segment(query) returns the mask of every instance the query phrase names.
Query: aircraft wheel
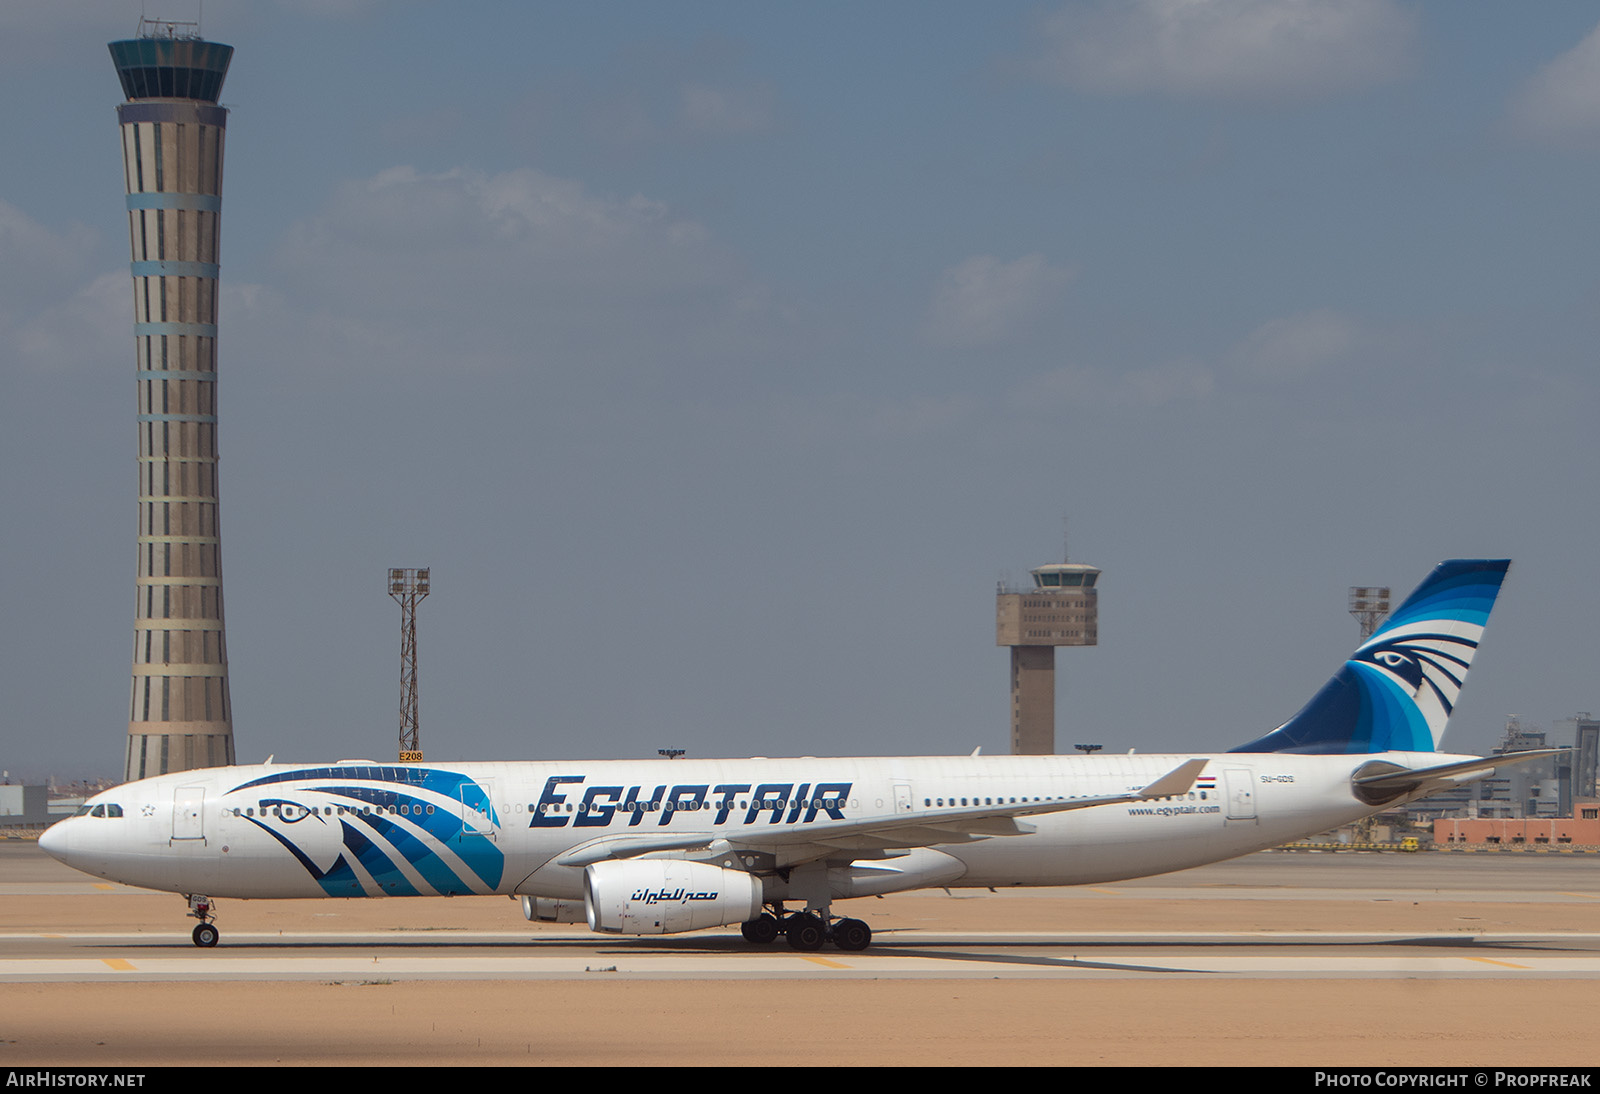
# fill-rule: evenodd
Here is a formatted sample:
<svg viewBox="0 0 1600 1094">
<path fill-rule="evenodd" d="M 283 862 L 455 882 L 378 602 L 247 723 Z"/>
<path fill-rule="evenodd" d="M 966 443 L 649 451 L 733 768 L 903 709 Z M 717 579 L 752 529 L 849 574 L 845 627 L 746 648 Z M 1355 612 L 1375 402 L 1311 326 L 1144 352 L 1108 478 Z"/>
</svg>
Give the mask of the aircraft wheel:
<svg viewBox="0 0 1600 1094">
<path fill-rule="evenodd" d="M 745 940 L 753 944 L 764 945 L 774 942 L 781 932 L 778 920 L 770 914 L 763 913 L 760 917 L 741 924 L 741 932 Z"/>
<path fill-rule="evenodd" d="M 838 949 L 846 951 L 864 951 L 870 943 L 872 935 L 869 925 L 860 920 L 847 918 L 836 923 L 833 928 L 833 940 Z"/>
<path fill-rule="evenodd" d="M 196 926 L 192 933 L 193 942 L 197 947 L 210 948 L 216 946 L 220 937 L 218 929 L 210 923 L 201 923 Z"/>
<path fill-rule="evenodd" d="M 814 951 L 820 949 L 825 937 L 825 928 L 822 920 L 816 916 L 808 913 L 800 913 L 789 918 L 785 931 L 788 942 L 793 949 L 800 951 Z"/>
</svg>

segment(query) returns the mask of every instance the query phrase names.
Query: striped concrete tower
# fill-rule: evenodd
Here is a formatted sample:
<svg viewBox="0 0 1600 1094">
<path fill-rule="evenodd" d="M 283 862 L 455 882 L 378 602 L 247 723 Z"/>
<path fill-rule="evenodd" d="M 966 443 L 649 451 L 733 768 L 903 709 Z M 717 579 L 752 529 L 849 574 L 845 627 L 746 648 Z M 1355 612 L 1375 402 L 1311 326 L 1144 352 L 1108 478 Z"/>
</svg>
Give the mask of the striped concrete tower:
<svg viewBox="0 0 1600 1094">
<path fill-rule="evenodd" d="M 136 356 L 139 490 L 137 594 L 126 774 L 128 779 L 234 763 L 223 607 L 218 514 L 216 415 L 217 278 L 224 135 L 227 111 L 217 103 L 233 49 L 201 40 L 192 25 L 140 22 L 139 38 L 109 43 L 127 101 L 118 107 L 130 228 Z"/>
</svg>

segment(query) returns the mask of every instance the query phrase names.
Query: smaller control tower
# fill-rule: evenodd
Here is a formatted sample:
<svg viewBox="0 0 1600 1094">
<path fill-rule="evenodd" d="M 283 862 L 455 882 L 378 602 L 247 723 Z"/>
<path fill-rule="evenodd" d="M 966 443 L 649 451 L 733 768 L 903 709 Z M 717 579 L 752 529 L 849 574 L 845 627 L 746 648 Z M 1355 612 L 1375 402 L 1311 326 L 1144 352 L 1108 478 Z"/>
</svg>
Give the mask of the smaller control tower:
<svg viewBox="0 0 1600 1094">
<path fill-rule="evenodd" d="M 1032 587 L 1012 588 L 1002 583 L 997 587 L 997 645 L 1011 647 L 1011 754 L 1054 755 L 1054 649 L 1058 646 L 1093 646 L 1097 644 L 1097 581 L 1101 569 L 1084 563 L 1063 562 L 1032 569 Z"/>
</svg>

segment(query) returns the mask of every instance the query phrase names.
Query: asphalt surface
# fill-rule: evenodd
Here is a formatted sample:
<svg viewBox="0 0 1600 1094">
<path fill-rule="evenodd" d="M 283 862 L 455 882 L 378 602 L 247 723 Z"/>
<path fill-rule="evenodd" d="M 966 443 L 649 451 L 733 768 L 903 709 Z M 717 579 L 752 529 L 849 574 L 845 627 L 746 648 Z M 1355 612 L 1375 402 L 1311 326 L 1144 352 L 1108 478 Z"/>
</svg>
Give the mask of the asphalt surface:
<svg viewBox="0 0 1600 1094">
<path fill-rule="evenodd" d="M 0 897 L 8 908 L 0 925 L 0 982 L 320 980 L 365 976 L 436 980 L 582 979 L 600 969 L 613 979 L 1254 977 L 1258 978 L 1443 977 L 1600 978 L 1600 856 L 1534 855 L 1270 853 L 1155 878 L 1078 889 L 934 892 L 839 905 L 875 924 L 874 945 L 864 953 L 792 951 L 785 942 L 750 947 L 730 929 L 664 937 L 622 938 L 592 934 L 581 925 L 528 924 L 502 899 L 223 902 L 219 920 L 224 944 L 211 951 L 193 946 L 181 899 L 108 884 L 56 863 L 25 841 L 0 844 Z M 1517 930 L 1504 913 L 1531 909 L 1539 921 Z M 1256 906 L 1276 911 L 1275 923 L 1260 924 Z"/>
<path fill-rule="evenodd" d="M 0 841 L 0 1058 L 14 1066 L 525 1064 L 586 1066 L 708 1064 L 747 1066 L 1097 1064 L 1199 1066 L 1210 1064 L 1592 1066 L 1595 979 L 1600 978 L 1600 855 L 1270 853 L 1157 878 L 1076 889 L 926 892 L 842 903 L 838 908 L 873 924 L 874 945 L 863 953 L 746 946 L 733 929 L 655 938 L 597 937 L 578 925 L 529 924 L 506 898 L 224 901 L 218 911 L 223 943 L 206 951 L 191 945 L 183 898 L 104 883 L 61 866 L 24 841 Z"/>
</svg>

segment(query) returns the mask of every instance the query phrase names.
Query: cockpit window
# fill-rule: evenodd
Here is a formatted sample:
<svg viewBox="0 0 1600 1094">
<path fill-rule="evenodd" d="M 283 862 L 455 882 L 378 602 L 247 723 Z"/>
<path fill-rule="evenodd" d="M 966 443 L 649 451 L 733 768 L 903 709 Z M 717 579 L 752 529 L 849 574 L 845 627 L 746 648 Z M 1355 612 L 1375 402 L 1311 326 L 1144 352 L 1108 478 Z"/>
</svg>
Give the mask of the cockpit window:
<svg viewBox="0 0 1600 1094">
<path fill-rule="evenodd" d="M 106 817 L 120 818 L 124 815 L 123 810 L 120 804 L 108 803 L 106 806 Z"/>
</svg>

